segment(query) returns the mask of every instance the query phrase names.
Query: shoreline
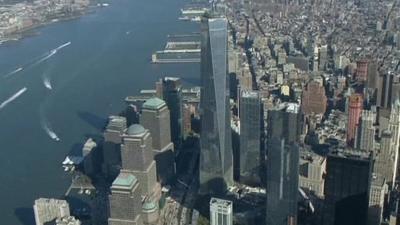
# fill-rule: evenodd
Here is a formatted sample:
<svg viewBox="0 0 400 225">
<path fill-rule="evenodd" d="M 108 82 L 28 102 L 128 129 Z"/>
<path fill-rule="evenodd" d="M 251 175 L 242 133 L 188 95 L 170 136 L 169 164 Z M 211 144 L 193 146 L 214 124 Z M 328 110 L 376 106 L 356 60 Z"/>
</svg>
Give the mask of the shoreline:
<svg viewBox="0 0 400 225">
<path fill-rule="evenodd" d="M 0 46 L 4 44 L 8 44 L 10 43 L 19 41 L 25 38 L 27 38 L 33 36 L 40 35 L 40 32 L 36 29 L 56 23 L 68 21 L 80 18 L 83 16 L 90 14 L 95 12 L 97 8 L 101 8 L 103 6 L 93 5 L 95 4 L 91 5 L 86 9 L 78 12 L 77 12 L 73 15 L 63 16 L 59 17 L 40 23 L 24 28 L 4 37 L 0 38 Z"/>
</svg>

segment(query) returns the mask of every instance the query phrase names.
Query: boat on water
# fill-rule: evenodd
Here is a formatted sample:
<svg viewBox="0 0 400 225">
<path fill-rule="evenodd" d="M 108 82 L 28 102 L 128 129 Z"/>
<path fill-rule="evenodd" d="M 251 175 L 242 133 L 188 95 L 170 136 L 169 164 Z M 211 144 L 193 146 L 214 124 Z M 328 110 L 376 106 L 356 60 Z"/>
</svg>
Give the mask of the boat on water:
<svg viewBox="0 0 400 225">
<path fill-rule="evenodd" d="M 184 16 L 177 18 L 182 21 L 187 21 L 191 20 L 191 18 L 187 16 Z"/>
<path fill-rule="evenodd" d="M 43 84 L 44 82 L 44 86 L 49 90 L 52 90 L 52 88 L 49 78 L 45 78 Z"/>
<path fill-rule="evenodd" d="M 194 17 L 190 20 L 193 22 L 200 22 L 201 21 L 201 17 L 197 16 L 195 17 Z"/>
</svg>

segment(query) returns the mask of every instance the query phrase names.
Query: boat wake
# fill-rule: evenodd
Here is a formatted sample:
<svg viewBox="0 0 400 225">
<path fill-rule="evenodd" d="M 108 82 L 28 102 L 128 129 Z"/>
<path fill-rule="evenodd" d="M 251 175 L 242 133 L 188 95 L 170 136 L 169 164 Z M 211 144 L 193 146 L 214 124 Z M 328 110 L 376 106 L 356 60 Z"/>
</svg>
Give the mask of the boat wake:
<svg viewBox="0 0 400 225">
<path fill-rule="evenodd" d="M 43 75 L 43 83 L 46 88 L 50 90 L 52 90 L 52 86 L 50 81 L 50 77 L 49 77 L 45 75 Z"/>
<path fill-rule="evenodd" d="M 72 42 L 67 42 L 47 52 L 43 55 L 36 57 L 29 62 L 18 68 L 8 73 L 3 76 L 4 78 L 8 78 L 15 74 L 16 74 L 22 71 L 22 70 L 26 70 L 30 68 L 38 65 L 49 59 L 55 55 L 56 54 L 62 49 L 70 45 L 71 43 Z"/>
<path fill-rule="evenodd" d="M 4 79 L 5 78 L 9 77 L 23 70 L 23 69 L 24 68 L 20 67 L 16 69 L 15 70 L 8 73 L 9 74 L 4 75 Z"/>
<path fill-rule="evenodd" d="M 44 119 L 42 119 L 41 124 L 41 125 L 43 129 L 47 134 L 50 138 L 58 142 L 59 140 L 60 142 L 60 138 L 57 135 L 51 128 L 49 123 Z"/>
<path fill-rule="evenodd" d="M 10 103 L 16 99 L 24 93 L 27 89 L 25 86 L 24 88 L 23 88 L 9 98 L 0 104 L 0 110 L 7 106 Z"/>
<path fill-rule="evenodd" d="M 60 50 L 65 47 L 69 46 L 71 43 L 72 42 L 69 42 L 65 43 L 61 45 L 55 49 L 56 51 Z"/>
<path fill-rule="evenodd" d="M 54 49 L 52 50 L 42 58 L 37 61 L 36 62 L 31 65 L 34 66 L 35 66 L 47 60 L 53 56 L 58 52 L 56 51 L 58 50 Z"/>
<path fill-rule="evenodd" d="M 69 42 L 65 43 L 61 45 L 54 49 L 53 49 L 43 57 L 34 63 L 33 64 L 32 66 L 35 66 L 47 60 L 53 56 L 60 50 L 70 45 L 71 43 L 72 42 Z"/>
</svg>

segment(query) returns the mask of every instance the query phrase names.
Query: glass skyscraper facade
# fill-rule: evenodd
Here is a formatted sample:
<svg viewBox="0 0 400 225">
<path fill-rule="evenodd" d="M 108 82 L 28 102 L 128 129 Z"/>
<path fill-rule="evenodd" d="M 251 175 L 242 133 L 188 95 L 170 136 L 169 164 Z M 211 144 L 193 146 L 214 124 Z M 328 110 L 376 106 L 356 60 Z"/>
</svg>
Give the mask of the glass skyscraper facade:
<svg viewBox="0 0 400 225">
<path fill-rule="evenodd" d="M 227 185 L 233 184 L 233 159 L 231 137 L 229 96 L 229 78 L 227 74 L 228 67 L 227 46 L 227 19 L 219 17 L 217 18 L 208 18 L 204 17 L 201 26 L 201 84 L 202 84 L 200 105 L 201 125 L 200 146 L 201 144 L 200 165 L 200 193 L 217 193 L 224 192 Z"/>
<path fill-rule="evenodd" d="M 297 203 L 299 176 L 299 147 L 298 142 L 301 131 L 301 117 L 298 104 L 290 104 L 287 106 L 281 107 L 277 109 L 268 111 L 267 155 L 267 183 L 266 188 L 267 192 L 266 225 L 297 225 Z"/>
<path fill-rule="evenodd" d="M 325 197 L 323 221 L 322 225 L 365 225 L 367 216 L 370 181 L 372 171 L 373 161 L 372 157 L 368 151 L 357 151 L 353 149 L 335 149 L 327 156 L 327 175 L 325 179 Z"/>
<path fill-rule="evenodd" d="M 183 140 L 184 140 L 183 114 L 182 90 L 182 87 L 180 79 L 175 77 L 166 77 L 162 79 L 163 97 L 170 111 L 170 117 L 171 137 L 173 142 L 176 149 L 180 148 Z"/>
<path fill-rule="evenodd" d="M 260 176 L 262 161 L 262 146 L 263 136 L 262 134 L 264 129 L 263 124 L 262 104 L 258 92 L 254 91 L 241 91 L 239 102 L 240 130 L 240 182 L 252 185 L 260 184 Z"/>
</svg>

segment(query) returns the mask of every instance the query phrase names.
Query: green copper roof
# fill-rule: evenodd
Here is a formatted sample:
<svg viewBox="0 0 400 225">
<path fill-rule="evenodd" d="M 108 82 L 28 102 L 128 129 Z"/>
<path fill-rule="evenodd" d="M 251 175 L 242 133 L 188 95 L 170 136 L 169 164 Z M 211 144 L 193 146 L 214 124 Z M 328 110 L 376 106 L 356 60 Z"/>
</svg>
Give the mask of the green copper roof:
<svg viewBox="0 0 400 225">
<path fill-rule="evenodd" d="M 112 185 L 113 186 L 125 187 L 129 187 L 133 185 L 137 182 L 137 178 L 133 175 L 128 173 L 120 173 L 116 179 L 114 181 Z"/>
<path fill-rule="evenodd" d="M 135 124 L 131 125 L 128 129 L 127 132 L 128 135 L 137 135 L 141 134 L 145 132 L 145 130 L 143 126 L 139 124 Z"/>
<path fill-rule="evenodd" d="M 164 106 L 166 102 L 161 99 L 156 97 L 148 99 L 143 105 L 143 108 L 148 109 L 158 109 Z"/>
<path fill-rule="evenodd" d="M 148 202 L 146 201 L 142 206 L 142 210 L 146 212 L 153 211 L 157 209 L 157 205 L 153 202 L 152 201 Z"/>
</svg>

